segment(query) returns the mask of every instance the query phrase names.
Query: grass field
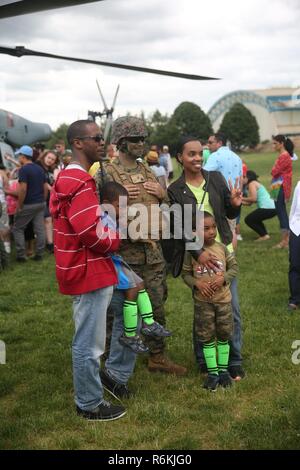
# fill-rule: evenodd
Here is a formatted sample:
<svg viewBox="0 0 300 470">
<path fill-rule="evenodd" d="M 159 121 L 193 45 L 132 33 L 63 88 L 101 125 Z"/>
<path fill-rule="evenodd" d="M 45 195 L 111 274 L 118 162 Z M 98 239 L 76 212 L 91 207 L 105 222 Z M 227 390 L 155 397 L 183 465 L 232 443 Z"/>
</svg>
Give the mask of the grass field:
<svg viewBox="0 0 300 470">
<path fill-rule="evenodd" d="M 274 218 L 266 223 L 273 239 L 258 245 L 252 242 L 256 236 L 242 221 L 243 242 L 239 243 L 238 258 L 240 268 L 239 279 L 239 294 L 243 320 L 244 342 L 243 354 L 246 378 L 228 390 L 220 389 L 213 395 L 202 388 L 203 379 L 197 371 L 192 350 L 192 304 L 190 291 L 180 279 L 168 279 L 169 295 L 166 308 L 168 324 L 174 335 L 168 340 L 169 356 L 188 367 L 188 376 L 181 378 L 149 373 L 146 368 L 146 357 L 139 357 L 134 375 L 129 385 L 136 395 L 124 403 L 128 411 L 126 416 L 118 421 L 91 423 L 77 417 L 74 408 L 70 349 L 73 330 L 70 299 L 58 293 L 55 277 L 53 257 L 48 256 L 40 263 L 28 262 L 25 266 L 12 263 L 10 268 L 0 276 L 0 339 L 7 344 L 7 364 L 0 366 L 0 449 L 187 449 L 300 449 L 300 393 L 299 380 L 300 366 L 292 363 L 292 343 L 300 337 L 300 312 L 289 314 L 286 309 L 288 297 L 288 254 L 286 250 L 274 250 L 270 247 L 280 240 L 278 221 Z M 250 154 L 243 157 L 250 169 L 256 170 L 262 183 L 269 185 L 269 173 L 275 158 L 274 154 Z M 294 185 L 300 176 L 300 162 L 294 162 Z M 247 207 L 243 212 L 243 216 L 249 212 Z"/>
</svg>

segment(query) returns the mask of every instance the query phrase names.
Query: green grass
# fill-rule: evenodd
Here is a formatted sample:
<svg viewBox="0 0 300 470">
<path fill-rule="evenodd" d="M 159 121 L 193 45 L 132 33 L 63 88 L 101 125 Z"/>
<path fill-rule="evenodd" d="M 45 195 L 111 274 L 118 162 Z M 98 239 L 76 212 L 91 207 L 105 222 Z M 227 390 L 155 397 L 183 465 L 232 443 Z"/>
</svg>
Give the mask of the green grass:
<svg viewBox="0 0 300 470">
<path fill-rule="evenodd" d="M 278 223 L 276 217 L 266 223 L 272 237 L 270 241 L 258 245 L 252 242 L 256 236 L 242 221 L 243 242 L 239 244 L 238 259 L 240 268 L 239 291 L 244 333 L 244 365 L 248 376 L 229 390 L 219 390 L 213 395 L 202 389 L 203 378 L 197 372 L 192 349 L 192 304 L 190 292 L 180 279 L 168 279 L 169 296 L 166 308 L 168 325 L 174 333 L 168 341 L 169 355 L 175 360 L 188 367 L 188 375 L 182 379 L 160 374 L 150 374 L 146 368 L 146 357 L 139 357 L 130 385 L 136 396 L 126 401 L 127 415 L 120 420 L 106 423 L 91 423 L 78 418 L 74 411 L 71 363 L 71 344 L 73 329 L 70 298 L 58 294 L 52 257 L 48 256 L 40 263 L 28 262 L 27 266 L 14 264 L 0 276 L 0 340 L 5 341 L 7 349 L 7 365 L 0 365 L 0 449 L 207 449 L 300 449 L 299 365 L 293 365 L 291 361 L 293 340 L 300 339 L 300 313 L 288 314 L 286 310 L 288 295 L 288 251 L 270 249 L 280 238 Z M 261 175 L 260 180 L 267 185 L 270 179 L 269 172 L 274 160 L 274 154 L 248 154 L 244 158 L 249 167 Z M 300 178 L 300 163 L 296 161 L 294 183 Z M 243 217 L 252 209 L 246 208 L 243 212 Z"/>
</svg>

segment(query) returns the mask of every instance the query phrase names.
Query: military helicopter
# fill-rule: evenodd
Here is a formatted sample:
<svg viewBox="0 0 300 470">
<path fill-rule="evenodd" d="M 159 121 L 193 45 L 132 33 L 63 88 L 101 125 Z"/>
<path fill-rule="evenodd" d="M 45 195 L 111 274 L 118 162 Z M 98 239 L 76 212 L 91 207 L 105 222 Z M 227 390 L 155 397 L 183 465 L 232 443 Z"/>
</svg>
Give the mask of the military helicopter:
<svg viewBox="0 0 300 470">
<path fill-rule="evenodd" d="M 30 121 L 20 116 L 6 110 L 0 109 L 0 162 L 4 167 L 11 168 L 11 162 L 4 157 L 7 156 L 14 158 L 14 153 L 13 148 L 18 147 L 25 144 L 28 145 L 38 141 L 43 141 L 49 139 L 52 131 L 49 125 L 44 123 L 38 123 Z"/>
<path fill-rule="evenodd" d="M 27 143 L 31 143 L 37 140 L 44 140 L 48 138 L 48 133 L 52 131 L 49 126 L 44 124 L 31 123 L 25 119 L 3 110 L 0 110 L 0 138 L 2 135 L 1 150 L 2 154 L 8 144 L 19 145 Z M 59 55 L 38 51 L 30 50 L 23 46 L 18 46 L 14 48 L 4 46 L 0 46 L 0 54 L 7 54 L 19 58 L 23 56 L 34 56 L 65 60 L 129 70 L 139 72 L 155 74 L 184 79 L 195 80 L 218 80 L 218 78 L 183 73 L 115 63 Z M 20 0 L 16 1 L 10 0 L 5 0 L 1 2 L 0 11 L 0 19 L 42 11 L 96 2 L 101 0 L 62 0 L 58 1 Z M 108 108 L 102 95 L 99 85 L 98 87 L 104 107 L 104 113 L 107 118 L 105 127 L 106 139 L 109 133 L 109 126 L 112 121 L 112 113 L 118 93 L 118 87 L 111 110 Z M 15 129 L 8 127 L 7 122 L 16 122 Z M 90 111 L 90 118 L 95 119 L 97 113 Z"/>
</svg>

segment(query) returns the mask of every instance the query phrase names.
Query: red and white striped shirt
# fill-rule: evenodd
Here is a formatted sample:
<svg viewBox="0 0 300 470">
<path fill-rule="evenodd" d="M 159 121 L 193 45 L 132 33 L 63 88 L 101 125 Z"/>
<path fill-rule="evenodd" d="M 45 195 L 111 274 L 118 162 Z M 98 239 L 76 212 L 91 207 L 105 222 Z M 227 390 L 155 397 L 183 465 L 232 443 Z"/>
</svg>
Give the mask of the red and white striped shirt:
<svg viewBox="0 0 300 470">
<path fill-rule="evenodd" d="M 53 217 L 54 231 L 54 250 L 56 262 L 56 274 L 59 286 L 60 292 L 64 294 L 75 295 L 83 294 L 98 289 L 117 284 L 117 275 L 109 254 L 118 250 L 120 243 L 118 234 L 101 224 L 99 203 L 94 180 L 85 170 L 78 165 L 72 164 L 60 172 L 52 189 L 50 199 L 50 211 Z"/>
</svg>

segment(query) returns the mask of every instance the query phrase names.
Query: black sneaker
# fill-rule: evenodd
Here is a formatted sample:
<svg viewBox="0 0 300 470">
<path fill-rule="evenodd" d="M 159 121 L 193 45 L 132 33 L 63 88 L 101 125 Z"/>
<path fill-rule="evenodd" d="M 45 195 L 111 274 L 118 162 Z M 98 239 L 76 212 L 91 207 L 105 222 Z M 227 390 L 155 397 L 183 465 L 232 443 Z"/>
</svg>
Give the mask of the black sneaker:
<svg viewBox="0 0 300 470">
<path fill-rule="evenodd" d="M 219 373 L 219 385 L 220 385 L 225 388 L 233 386 L 232 385 L 232 380 L 228 371 L 222 371 L 220 372 Z"/>
<path fill-rule="evenodd" d="M 135 354 L 145 353 L 149 352 L 149 348 L 142 342 L 141 338 L 137 335 L 128 337 L 129 336 L 122 335 L 119 339 L 120 344 L 131 349 Z"/>
<path fill-rule="evenodd" d="M 114 405 L 104 400 L 100 405 L 93 410 L 88 410 L 90 411 L 80 409 L 77 405 L 77 414 L 88 420 L 109 421 L 118 419 L 125 415 L 126 411 L 124 407 L 119 405 Z"/>
<path fill-rule="evenodd" d="M 18 263 L 23 263 L 27 262 L 27 259 L 24 257 L 17 257 L 16 260 Z"/>
<path fill-rule="evenodd" d="M 159 337 L 168 337 L 172 335 L 172 334 L 169 330 L 165 329 L 162 325 L 157 322 L 154 321 L 151 325 L 149 325 L 143 322 L 142 324 L 141 331 L 144 335 L 148 336 Z"/>
<path fill-rule="evenodd" d="M 113 378 L 109 376 L 107 372 L 104 370 L 100 370 L 100 378 L 104 389 L 106 390 L 113 395 L 116 399 L 120 399 L 129 398 L 132 394 L 129 390 L 127 386 L 127 385 L 116 382 Z"/>
<path fill-rule="evenodd" d="M 204 383 L 203 388 L 204 388 L 210 391 L 215 392 L 219 383 L 219 376 L 215 374 L 208 374 L 207 378 Z"/>
<path fill-rule="evenodd" d="M 231 377 L 234 381 L 239 381 L 243 378 L 245 377 L 245 373 L 243 369 L 240 365 L 234 365 L 228 367 L 228 371 Z"/>
<path fill-rule="evenodd" d="M 41 255 L 35 255 L 32 259 L 32 260 L 37 261 L 42 261 L 43 260 L 43 256 Z"/>
</svg>

